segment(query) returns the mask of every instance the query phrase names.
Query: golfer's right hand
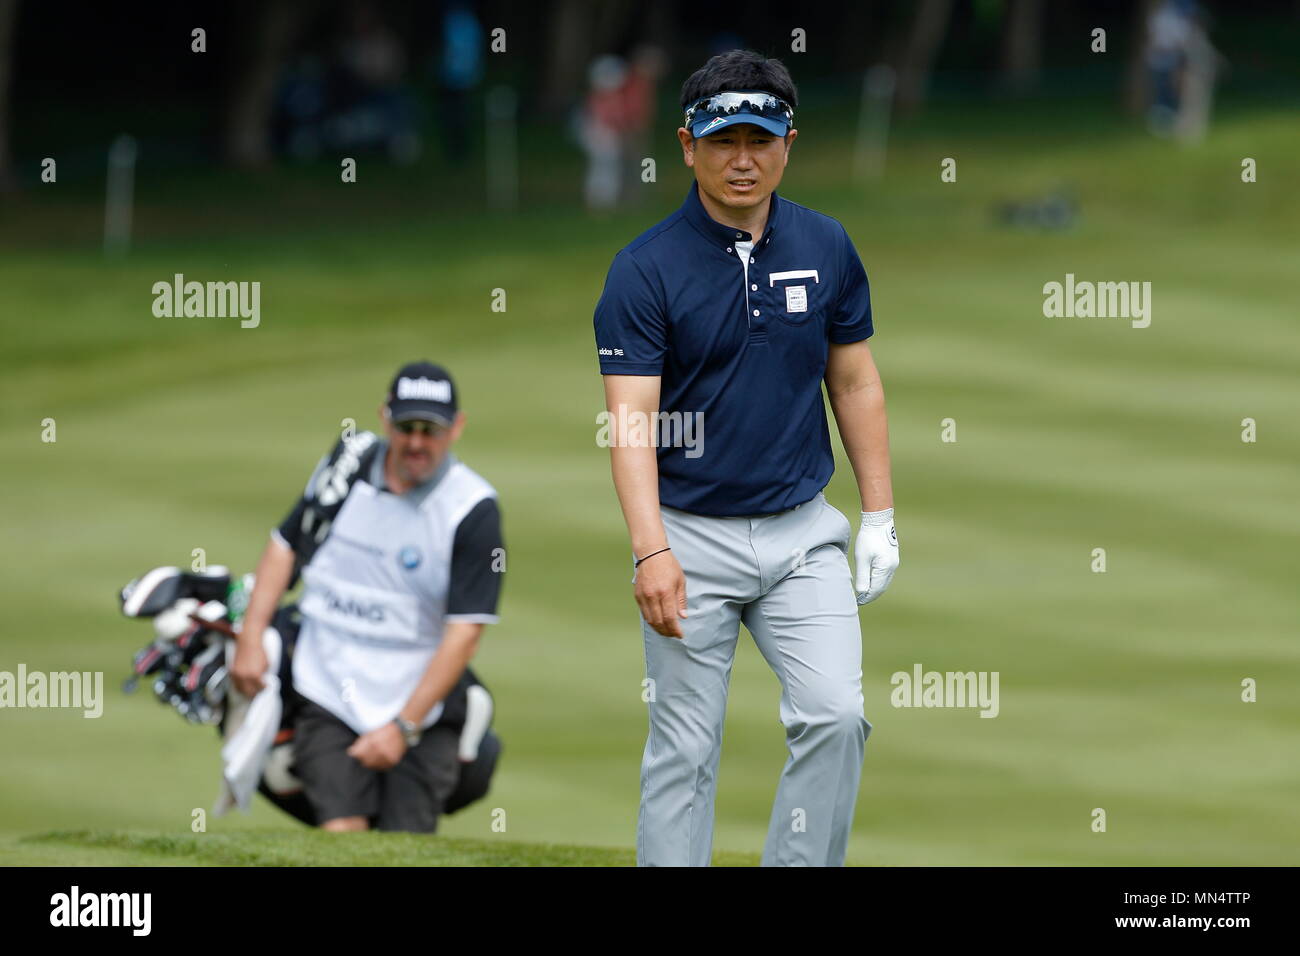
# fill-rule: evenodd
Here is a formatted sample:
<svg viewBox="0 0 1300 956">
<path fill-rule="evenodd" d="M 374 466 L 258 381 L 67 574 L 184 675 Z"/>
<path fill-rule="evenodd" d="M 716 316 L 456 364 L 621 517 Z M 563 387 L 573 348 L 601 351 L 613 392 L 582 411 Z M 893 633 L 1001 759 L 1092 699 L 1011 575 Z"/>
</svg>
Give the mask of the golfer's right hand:
<svg viewBox="0 0 1300 956">
<path fill-rule="evenodd" d="M 263 678 L 268 666 L 268 659 L 262 644 L 260 633 L 256 634 L 242 633 L 237 640 L 235 657 L 230 672 L 230 677 L 235 689 L 250 699 L 265 686 Z"/>
<path fill-rule="evenodd" d="M 645 621 L 661 636 L 683 638 L 680 620 L 687 617 L 686 579 L 679 563 L 670 550 L 644 560 L 636 570 L 634 589 L 635 598 Z"/>
</svg>

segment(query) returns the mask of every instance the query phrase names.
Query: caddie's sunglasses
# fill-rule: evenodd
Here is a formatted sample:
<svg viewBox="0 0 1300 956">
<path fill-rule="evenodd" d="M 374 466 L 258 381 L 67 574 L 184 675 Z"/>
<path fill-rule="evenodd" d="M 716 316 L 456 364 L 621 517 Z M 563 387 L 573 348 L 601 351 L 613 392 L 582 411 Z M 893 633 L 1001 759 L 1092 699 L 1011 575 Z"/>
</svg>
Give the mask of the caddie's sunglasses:
<svg viewBox="0 0 1300 956">
<path fill-rule="evenodd" d="M 418 433 L 437 438 L 448 430 L 446 426 L 428 420 L 409 420 L 395 423 L 394 427 L 404 435 L 410 435 L 414 433 Z"/>
</svg>

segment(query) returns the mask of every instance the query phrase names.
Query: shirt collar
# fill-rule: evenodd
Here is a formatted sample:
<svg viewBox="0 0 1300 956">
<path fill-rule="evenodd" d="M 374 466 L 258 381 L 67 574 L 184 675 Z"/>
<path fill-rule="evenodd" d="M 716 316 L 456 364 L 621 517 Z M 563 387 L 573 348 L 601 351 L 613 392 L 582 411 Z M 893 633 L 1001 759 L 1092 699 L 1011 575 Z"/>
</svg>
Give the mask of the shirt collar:
<svg viewBox="0 0 1300 956">
<path fill-rule="evenodd" d="M 699 197 L 698 181 L 692 181 L 690 188 L 681 209 L 683 215 L 709 242 L 715 242 L 725 249 L 737 241 L 748 241 L 753 239 L 750 233 L 728 226 L 713 219 L 705 209 Z M 771 194 L 767 224 L 762 243 L 769 241 L 780 214 L 781 201 L 775 189 Z"/>
</svg>

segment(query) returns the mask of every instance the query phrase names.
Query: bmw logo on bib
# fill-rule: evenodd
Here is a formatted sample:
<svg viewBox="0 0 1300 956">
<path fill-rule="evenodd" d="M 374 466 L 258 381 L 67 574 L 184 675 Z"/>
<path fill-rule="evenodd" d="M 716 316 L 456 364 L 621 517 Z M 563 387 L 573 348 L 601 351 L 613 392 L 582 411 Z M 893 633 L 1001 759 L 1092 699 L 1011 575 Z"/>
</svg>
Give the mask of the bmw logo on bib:
<svg viewBox="0 0 1300 956">
<path fill-rule="evenodd" d="M 398 556 L 400 564 L 408 570 L 413 570 L 417 568 L 421 562 L 422 558 L 421 552 L 417 548 L 408 546 L 401 549 Z"/>
</svg>

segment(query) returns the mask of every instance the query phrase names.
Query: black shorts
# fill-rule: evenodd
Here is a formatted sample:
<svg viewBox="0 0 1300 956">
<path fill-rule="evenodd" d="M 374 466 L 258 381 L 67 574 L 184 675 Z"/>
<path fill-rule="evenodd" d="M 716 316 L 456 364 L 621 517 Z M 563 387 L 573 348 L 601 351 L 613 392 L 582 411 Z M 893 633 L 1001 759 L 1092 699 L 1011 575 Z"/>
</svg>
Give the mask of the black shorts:
<svg viewBox="0 0 1300 956">
<path fill-rule="evenodd" d="M 424 730 L 419 745 L 406 751 L 399 763 L 386 772 L 369 769 L 345 752 L 359 735 L 338 717 L 313 702 L 300 698 L 295 723 L 293 773 L 300 779 L 319 824 L 342 817 L 365 816 L 373 829 L 435 833 L 438 819 L 457 784 L 461 767 L 457 756 L 459 732 L 439 724 Z"/>
</svg>

